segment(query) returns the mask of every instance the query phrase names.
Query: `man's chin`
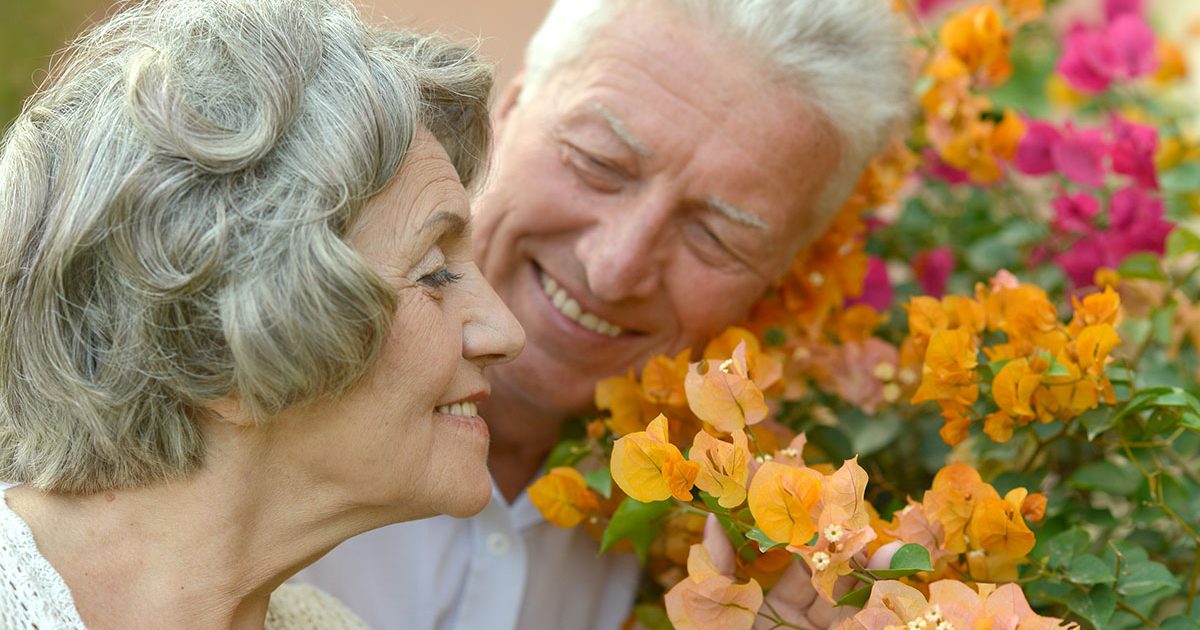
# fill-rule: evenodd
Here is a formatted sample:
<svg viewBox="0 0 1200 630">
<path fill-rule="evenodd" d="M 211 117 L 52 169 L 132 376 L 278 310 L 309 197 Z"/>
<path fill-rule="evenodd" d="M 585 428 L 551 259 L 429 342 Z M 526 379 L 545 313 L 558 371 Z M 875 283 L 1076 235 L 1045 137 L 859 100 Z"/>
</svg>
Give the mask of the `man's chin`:
<svg viewBox="0 0 1200 630">
<path fill-rule="evenodd" d="M 595 386 L 603 378 L 593 373 L 582 374 L 557 362 L 540 361 L 533 357 L 522 356 L 513 363 L 489 368 L 488 376 L 492 383 L 492 399 L 514 401 L 542 411 L 546 416 L 556 416 L 559 420 L 593 411 Z"/>
</svg>

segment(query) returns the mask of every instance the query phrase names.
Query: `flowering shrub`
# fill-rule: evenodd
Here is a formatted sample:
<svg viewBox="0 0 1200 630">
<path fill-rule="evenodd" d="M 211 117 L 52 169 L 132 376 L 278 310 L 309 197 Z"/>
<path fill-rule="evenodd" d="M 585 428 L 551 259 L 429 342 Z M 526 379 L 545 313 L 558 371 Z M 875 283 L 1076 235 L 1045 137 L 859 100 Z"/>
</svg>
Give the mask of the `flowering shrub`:
<svg viewBox="0 0 1200 630">
<path fill-rule="evenodd" d="M 595 390 L 600 417 L 570 426 L 529 495 L 551 523 L 594 531 L 603 550 L 631 549 L 643 560 L 650 587 L 634 618 L 646 628 L 802 627 L 772 606 L 773 589 L 787 589 L 798 562 L 819 599 L 843 607 L 840 628 L 1200 628 L 1200 305 L 1200 219 L 1200 143 L 1175 88 L 1186 73 L 1178 44 L 1157 37 L 1137 0 L 1106 0 L 1093 17 L 1055 28 L 1040 0 L 987 1 L 895 3 L 913 23 L 914 65 L 920 72 L 913 128 L 870 166 L 851 200 L 821 240 L 805 251 L 751 313 L 748 321 L 711 341 L 700 356 L 655 357 L 637 372 L 606 379 Z M 706 520 L 714 518 L 733 548 L 732 558 L 716 557 L 703 540 Z M 885 545 L 892 560 L 882 567 L 872 560 Z"/>
</svg>

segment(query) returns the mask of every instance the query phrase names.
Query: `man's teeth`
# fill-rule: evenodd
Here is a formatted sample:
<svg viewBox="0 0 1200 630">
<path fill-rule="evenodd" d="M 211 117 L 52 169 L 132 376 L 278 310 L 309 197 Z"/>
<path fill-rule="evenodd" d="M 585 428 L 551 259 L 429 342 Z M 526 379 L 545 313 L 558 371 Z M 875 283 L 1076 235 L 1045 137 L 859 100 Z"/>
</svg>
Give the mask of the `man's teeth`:
<svg viewBox="0 0 1200 630">
<path fill-rule="evenodd" d="M 612 337 L 616 337 L 622 334 L 623 329 L 619 326 L 602 319 L 593 314 L 584 312 L 576 300 L 572 299 L 557 285 L 556 281 L 543 272 L 540 272 L 540 278 L 545 293 L 550 299 L 553 305 L 568 318 L 578 323 L 583 327 L 597 333 Z"/>
<path fill-rule="evenodd" d="M 471 417 L 478 415 L 477 405 L 472 402 L 462 402 L 448 405 L 443 405 L 436 408 L 436 412 L 448 415 Z"/>
</svg>

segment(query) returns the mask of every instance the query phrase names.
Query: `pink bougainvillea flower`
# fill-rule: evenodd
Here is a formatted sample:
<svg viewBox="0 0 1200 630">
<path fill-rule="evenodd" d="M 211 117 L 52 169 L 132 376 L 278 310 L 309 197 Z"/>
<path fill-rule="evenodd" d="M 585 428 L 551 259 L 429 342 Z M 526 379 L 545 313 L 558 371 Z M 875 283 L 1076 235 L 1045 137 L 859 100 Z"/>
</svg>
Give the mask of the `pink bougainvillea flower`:
<svg viewBox="0 0 1200 630">
<path fill-rule="evenodd" d="M 1140 14 L 1126 12 L 1115 16 L 1107 26 L 1095 31 L 1077 24 L 1067 35 L 1063 54 L 1058 63 L 1057 70 L 1073 88 L 1088 93 L 1098 93 L 1107 90 L 1112 83 L 1133 79 L 1151 74 L 1157 69 L 1159 63 L 1154 32 Z"/>
<path fill-rule="evenodd" d="M 858 297 L 851 300 L 850 304 L 865 304 L 880 312 L 885 312 L 890 308 L 894 299 L 894 290 L 888 276 L 886 265 L 882 259 L 873 256 L 868 259 L 867 270 L 865 274 L 862 293 Z"/>
<path fill-rule="evenodd" d="M 1071 124 L 1067 122 L 1060 140 L 1052 145 L 1051 150 L 1054 166 L 1068 179 L 1079 184 L 1096 187 L 1103 187 L 1105 178 L 1104 162 L 1108 149 L 1100 130 L 1075 130 Z"/>
<path fill-rule="evenodd" d="M 1119 17 L 1126 14 L 1143 15 L 1144 4 L 1144 0 L 1105 0 L 1104 5 L 1106 20 L 1110 23 Z"/>
<path fill-rule="evenodd" d="M 928 149 L 922 152 L 923 170 L 925 176 L 950 185 L 957 185 L 969 182 L 970 178 L 966 171 L 954 167 L 948 164 L 938 156 L 936 150 Z"/>
<path fill-rule="evenodd" d="M 1131 176 L 1138 185 L 1155 190 L 1159 187 L 1155 162 L 1155 157 L 1158 147 L 1158 133 L 1156 128 L 1127 121 L 1118 116 L 1114 116 L 1113 123 L 1112 165 L 1115 172 Z"/>
<path fill-rule="evenodd" d="M 1091 286 L 1095 271 L 1101 267 L 1114 268 L 1118 266 L 1120 261 L 1116 256 L 1108 233 L 1094 233 L 1075 242 L 1071 247 L 1055 256 L 1054 261 L 1062 268 L 1074 287 L 1082 287 Z"/>
<path fill-rule="evenodd" d="M 1054 172 L 1056 169 L 1051 148 L 1061 140 L 1061 133 L 1051 124 L 1035 120 L 1031 120 L 1026 122 L 1027 132 L 1019 144 L 1014 162 L 1014 166 L 1020 171 L 1028 175 L 1042 175 Z"/>
<path fill-rule="evenodd" d="M 1053 225 L 1056 230 L 1070 234 L 1081 234 L 1088 233 L 1094 230 L 1094 218 L 1100 213 L 1100 203 L 1094 196 L 1086 192 L 1081 192 L 1071 195 L 1064 194 L 1053 200 L 1052 204 L 1055 214 Z"/>
<path fill-rule="evenodd" d="M 950 247 L 941 247 L 918 253 L 914 259 L 913 268 L 918 280 L 925 294 L 940 298 L 945 292 L 947 283 L 955 267 L 955 259 L 953 251 Z"/>
<path fill-rule="evenodd" d="M 1109 208 L 1110 228 L 1117 255 L 1121 257 L 1138 252 L 1150 252 L 1161 255 L 1164 251 L 1165 241 L 1173 226 L 1164 219 L 1165 208 L 1162 200 L 1152 193 L 1136 186 L 1130 186 L 1116 192 L 1111 199 Z"/>
</svg>

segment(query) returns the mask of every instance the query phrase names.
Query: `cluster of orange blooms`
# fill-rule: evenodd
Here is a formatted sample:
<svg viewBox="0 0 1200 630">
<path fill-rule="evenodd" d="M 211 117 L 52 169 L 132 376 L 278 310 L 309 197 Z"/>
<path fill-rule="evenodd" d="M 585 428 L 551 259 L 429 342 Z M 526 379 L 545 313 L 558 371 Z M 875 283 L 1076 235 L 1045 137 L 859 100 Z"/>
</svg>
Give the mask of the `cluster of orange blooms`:
<svg viewBox="0 0 1200 630">
<path fill-rule="evenodd" d="M 1000 86 L 1011 77 L 1010 47 L 1013 35 L 1020 27 L 1041 17 L 1044 8 L 1042 0 L 1004 0 L 998 4 L 979 4 L 950 17 L 939 31 L 935 52 L 924 70 L 925 90 L 919 99 L 924 115 L 924 131 L 926 138 L 940 159 L 948 165 L 965 173 L 972 183 L 987 184 L 999 181 L 1005 172 L 1005 163 L 1013 161 L 1026 126 L 1011 108 L 997 113 L 991 100 L 980 91 Z"/>
<path fill-rule="evenodd" d="M 796 554 L 808 565 L 815 590 L 832 602 L 835 580 L 856 570 L 856 556 L 892 541 L 919 544 L 930 552 L 933 571 L 922 574 L 918 586 L 945 577 L 964 577 L 983 582 L 1011 581 L 1036 541 L 1025 520 L 1040 520 L 1045 508 L 1045 497 L 1018 487 L 1003 497 L 967 464 L 951 464 L 939 472 L 921 502 L 914 501 L 883 522 L 865 498 L 869 479 L 854 458 L 835 470 L 829 465 L 806 466 L 803 457 L 805 436 L 793 436 L 785 449 L 779 447 L 789 436 L 784 428 L 767 420 L 770 412 L 763 391 L 779 381 L 779 363 L 760 349 L 746 330 L 732 328 L 709 345 L 701 362 L 687 363 L 687 355 L 650 362 L 639 383 L 632 375 L 604 381 L 598 389 L 598 403 L 612 414 L 603 428 L 617 435 L 608 464 L 617 487 L 628 497 L 644 504 L 675 499 L 681 508 L 666 529 L 666 540 L 656 545 L 659 581 L 670 589 L 665 602 L 672 621 L 685 627 L 706 611 L 721 610 L 729 624 L 708 627 L 748 628 L 763 600 L 762 589 L 776 581 Z M 611 516 L 581 473 L 573 467 L 557 467 L 535 483 L 528 494 L 549 521 L 565 528 Z M 703 523 L 697 512 L 719 510 L 747 530 L 756 529 L 777 546 L 766 552 L 755 549 L 732 576 L 717 571 L 698 539 Z M 592 445 L 603 455 L 601 432 L 595 432 Z"/>
<path fill-rule="evenodd" d="M 1014 276 L 1001 272 L 988 287 L 978 286 L 975 298 L 951 295 L 940 300 L 927 297 L 913 298 L 907 306 L 910 334 L 900 349 L 900 365 L 921 365 L 922 378 L 911 402 L 936 401 L 945 420 L 940 436 L 953 446 L 966 439 L 980 392 L 981 372 L 991 370 L 990 392 L 997 409 L 984 417 L 983 431 L 996 442 L 1009 441 L 1015 425 L 1071 419 L 1101 403 L 1115 404 L 1114 389 L 1106 373 L 1111 351 L 1121 342 L 1115 328 L 1121 316 L 1120 297 L 1111 287 L 1074 302 L 1074 316 L 1068 324 L 1061 323 L 1055 306 L 1038 286 L 1018 283 Z M 978 356 L 986 336 L 1001 339 L 981 349 L 990 364 L 982 367 Z"/>
</svg>

